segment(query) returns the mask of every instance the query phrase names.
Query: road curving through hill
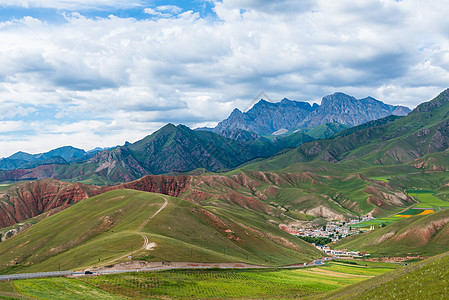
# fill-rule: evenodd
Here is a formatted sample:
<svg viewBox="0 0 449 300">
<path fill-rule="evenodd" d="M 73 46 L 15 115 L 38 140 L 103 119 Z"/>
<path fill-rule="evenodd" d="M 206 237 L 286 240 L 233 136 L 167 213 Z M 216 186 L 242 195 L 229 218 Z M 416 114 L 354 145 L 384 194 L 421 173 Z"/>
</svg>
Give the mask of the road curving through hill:
<svg viewBox="0 0 449 300">
<path fill-rule="evenodd" d="M 138 227 L 136 231 L 143 239 L 143 243 L 142 247 L 137 250 L 128 253 L 112 260 L 105 262 L 101 263 L 100 266 L 110 265 L 119 260 L 132 256 L 136 253 L 142 250 L 147 250 L 149 245 L 149 241 L 148 238 L 145 233 L 142 232 L 143 228 L 155 217 L 168 205 L 168 201 L 166 197 L 162 195 L 161 196 L 164 200 L 164 202 L 160 208 L 154 213 L 150 216 Z M 92 269 L 92 267 L 91 267 L 87 269 Z"/>
</svg>

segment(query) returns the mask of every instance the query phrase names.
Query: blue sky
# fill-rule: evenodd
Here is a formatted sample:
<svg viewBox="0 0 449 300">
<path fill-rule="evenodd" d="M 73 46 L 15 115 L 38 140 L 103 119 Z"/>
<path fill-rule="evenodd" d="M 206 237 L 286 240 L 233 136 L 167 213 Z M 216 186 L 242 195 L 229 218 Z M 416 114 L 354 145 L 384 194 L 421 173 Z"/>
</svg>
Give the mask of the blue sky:
<svg viewBox="0 0 449 300">
<path fill-rule="evenodd" d="M 418 1 L 374 0 L 220 0 L 173 1 L 115 0 L 2 0 L 0 7 L 0 156 L 8 156 L 19 150 L 36 153 L 67 145 L 88 149 L 122 144 L 126 141 L 134 142 L 153 132 L 168 122 L 185 124 L 191 127 L 212 126 L 229 115 L 234 108 L 246 109 L 262 90 L 274 101 L 286 98 L 318 103 L 326 95 L 339 91 L 359 98 L 372 96 L 387 103 L 413 107 L 432 98 L 449 86 L 449 2 L 441 0 Z"/>
<path fill-rule="evenodd" d="M 209 17 L 214 18 L 213 6 L 213 2 L 200 0 L 194 1 L 166 1 L 157 0 L 153 1 L 111 1 L 110 4 L 100 1 L 96 3 L 95 1 L 80 1 L 77 5 L 77 1 L 61 1 L 58 5 L 57 1 L 48 1 L 46 4 L 45 1 L 5 1 L 7 4 L 0 4 L 1 12 L 0 17 L 0 21 L 7 21 L 13 19 L 18 19 L 29 16 L 51 23 L 64 23 L 65 19 L 62 14 L 69 12 L 79 12 L 88 17 L 93 18 L 99 17 L 104 18 L 112 14 L 118 17 L 123 18 L 148 19 L 153 17 L 144 11 L 145 8 L 153 8 L 168 6 L 175 6 L 180 8 L 185 11 L 193 11 L 199 13 L 201 17 L 205 18 Z"/>
</svg>

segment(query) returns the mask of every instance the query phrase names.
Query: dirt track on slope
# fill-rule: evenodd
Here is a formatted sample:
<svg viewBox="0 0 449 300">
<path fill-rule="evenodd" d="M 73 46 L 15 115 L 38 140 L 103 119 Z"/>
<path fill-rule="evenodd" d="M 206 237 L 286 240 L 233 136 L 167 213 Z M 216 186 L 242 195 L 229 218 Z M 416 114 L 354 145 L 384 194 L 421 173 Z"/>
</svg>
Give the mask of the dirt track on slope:
<svg viewBox="0 0 449 300">
<path fill-rule="evenodd" d="M 117 261 L 128 257 L 133 255 L 133 254 L 138 252 L 142 250 L 147 250 L 149 243 L 148 237 L 143 233 L 141 232 L 143 228 L 147 225 L 149 221 L 159 214 L 168 204 L 168 201 L 165 196 L 161 196 L 164 200 L 164 202 L 162 206 L 155 213 L 150 216 L 137 228 L 136 232 L 142 237 L 144 241 L 142 247 L 137 250 L 131 252 L 114 259 L 103 263 L 100 265 L 110 265 Z"/>
</svg>

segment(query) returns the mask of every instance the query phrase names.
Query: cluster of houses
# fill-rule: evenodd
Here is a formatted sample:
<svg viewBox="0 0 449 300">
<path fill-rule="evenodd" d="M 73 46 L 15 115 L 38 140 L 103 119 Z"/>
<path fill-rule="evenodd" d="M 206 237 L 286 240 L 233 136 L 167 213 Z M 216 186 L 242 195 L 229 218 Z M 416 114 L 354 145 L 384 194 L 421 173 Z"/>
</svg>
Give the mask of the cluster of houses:
<svg viewBox="0 0 449 300">
<path fill-rule="evenodd" d="M 342 250 L 330 249 L 330 247 L 329 246 L 321 245 L 314 245 L 317 249 L 325 253 L 325 254 L 340 257 L 360 258 L 370 256 L 370 254 L 363 252 L 352 251 Z"/>
<path fill-rule="evenodd" d="M 324 237 L 329 238 L 333 241 L 338 241 L 338 240 L 354 234 L 358 234 L 360 232 L 359 228 L 352 227 L 353 225 L 373 219 L 372 217 L 368 216 L 363 216 L 358 219 L 351 220 L 347 222 L 343 221 L 331 221 L 327 222 L 324 226 L 317 228 L 295 229 L 283 224 L 279 225 L 280 229 L 281 229 L 293 235 L 299 236 L 320 237 Z"/>
</svg>

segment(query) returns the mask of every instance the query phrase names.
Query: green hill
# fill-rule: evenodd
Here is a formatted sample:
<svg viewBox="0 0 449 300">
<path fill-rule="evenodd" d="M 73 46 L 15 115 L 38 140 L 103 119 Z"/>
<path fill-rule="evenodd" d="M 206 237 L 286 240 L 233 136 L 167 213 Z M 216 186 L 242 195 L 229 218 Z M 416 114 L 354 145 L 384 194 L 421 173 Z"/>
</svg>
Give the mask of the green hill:
<svg viewBox="0 0 449 300">
<path fill-rule="evenodd" d="M 283 224 L 316 217 L 322 217 L 330 220 L 356 216 L 371 213 L 375 216 L 386 216 L 410 206 L 414 203 L 402 190 L 368 178 L 355 174 L 322 175 L 311 172 L 290 173 L 278 172 L 237 171 L 226 175 L 208 175 L 192 177 L 189 187 L 179 197 L 204 205 L 212 205 L 220 207 L 239 207 L 259 212 L 269 216 L 273 220 L 279 219 Z"/>
<path fill-rule="evenodd" d="M 382 228 L 341 240 L 334 248 L 345 249 L 364 251 L 376 256 L 429 256 L 439 254 L 447 251 L 449 243 L 449 210 L 447 209 L 436 213 L 420 216 L 415 216 L 401 220 Z"/>
<path fill-rule="evenodd" d="M 275 265 L 309 261 L 320 256 L 320 252 L 301 240 L 282 231 L 275 226 L 265 222 L 254 212 L 242 211 L 235 213 L 225 209 L 201 207 L 183 200 L 157 194 L 128 190 L 117 190 L 84 200 L 54 215 L 43 220 L 0 244 L 0 268 L 2 273 L 14 273 L 40 271 L 82 269 L 90 266 L 122 261 L 131 255 L 135 259 L 154 261 L 235 262 L 244 262 L 268 265 Z M 143 247 L 145 239 L 152 245 L 147 248 Z M 159 210 L 158 214 L 150 218 Z"/>
<path fill-rule="evenodd" d="M 445 253 L 420 262 L 416 262 L 379 276 L 314 298 L 315 299 L 355 299 L 359 300 L 364 299 L 446 299 L 449 292 L 448 282 L 449 274 L 449 252 Z"/>
<path fill-rule="evenodd" d="M 315 127 L 309 129 L 305 129 L 304 132 L 315 139 L 327 139 L 350 127 L 349 125 L 346 125 L 334 122 L 323 124 L 322 124 Z"/>
</svg>

